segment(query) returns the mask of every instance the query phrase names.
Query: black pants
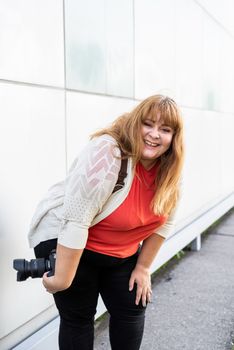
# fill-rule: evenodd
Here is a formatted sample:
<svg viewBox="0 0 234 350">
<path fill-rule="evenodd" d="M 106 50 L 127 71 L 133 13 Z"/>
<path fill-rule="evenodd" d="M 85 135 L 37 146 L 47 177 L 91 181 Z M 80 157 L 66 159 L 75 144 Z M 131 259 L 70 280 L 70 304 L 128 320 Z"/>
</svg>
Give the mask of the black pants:
<svg viewBox="0 0 234 350">
<path fill-rule="evenodd" d="M 93 252 L 88 250 L 84 250 L 77 272 L 71 286 L 67 290 L 54 294 L 54 299 L 60 315 L 60 320 L 59 343 L 60 350 L 89 350 L 93 349 L 94 328 L 94 320 L 99 292 L 101 295 L 104 303 L 110 315 L 110 320 L 109 329 L 111 348 L 113 350 L 139 350 L 143 334 L 144 327 L 145 309 L 141 303 L 135 306 L 136 288 L 136 284 L 133 291 L 129 292 L 129 281 L 131 273 L 135 266 L 139 252 L 128 258 L 117 258 L 106 255 Z M 50 250 L 56 247 L 56 240 L 50 240 L 39 244 L 35 249 L 35 253 L 37 257 L 48 257 Z"/>
</svg>

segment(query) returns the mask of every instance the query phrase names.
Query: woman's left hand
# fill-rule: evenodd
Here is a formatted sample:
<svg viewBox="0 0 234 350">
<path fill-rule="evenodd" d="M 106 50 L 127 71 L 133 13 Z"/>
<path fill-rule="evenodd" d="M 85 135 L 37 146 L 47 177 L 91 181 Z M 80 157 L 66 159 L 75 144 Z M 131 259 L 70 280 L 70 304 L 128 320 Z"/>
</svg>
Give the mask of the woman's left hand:
<svg viewBox="0 0 234 350">
<path fill-rule="evenodd" d="M 152 291 L 151 286 L 151 280 L 150 273 L 149 269 L 144 267 L 144 266 L 137 264 L 133 271 L 132 272 L 129 282 L 129 291 L 132 291 L 134 287 L 134 283 L 136 283 L 137 287 L 135 304 L 138 305 L 140 301 L 141 299 L 143 304 L 141 305 L 146 306 L 147 302 L 150 302 L 151 300 Z"/>
</svg>

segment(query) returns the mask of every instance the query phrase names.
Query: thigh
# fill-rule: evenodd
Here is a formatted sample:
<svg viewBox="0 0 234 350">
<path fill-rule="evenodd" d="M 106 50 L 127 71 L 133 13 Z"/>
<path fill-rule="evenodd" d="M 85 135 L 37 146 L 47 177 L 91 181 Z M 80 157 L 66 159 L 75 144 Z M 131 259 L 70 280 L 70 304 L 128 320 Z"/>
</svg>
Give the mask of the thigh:
<svg viewBox="0 0 234 350">
<path fill-rule="evenodd" d="M 97 267 L 93 265 L 88 263 L 81 258 L 76 274 L 72 283 L 70 287 L 63 291 L 54 294 L 54 299 L 57 307 L 59 311 L 61 317 L 67 320 L 68 322 L 71 321 L 73 325 L 75 321 L 80 322 L 85 321 L 88 319 L 93 319 L 96 312 L 96 309 L 99 291 L 99 271 Z"/>
<path fill-rule="evenodd" d="M 136 284 L 131 292 L 129 289 L 129 282 L 132 271 L 135 267 L 137 260 L 138 256 L 137 254 L 132 257 L 128 259 L 123 263 L 113 268 L 105 269 L 102 273 L 100 287 L 100 293 L 107 309 L 112 316 L 131 318 L 133 316 L 140 317 L 144 314 L 145 310 L 141 302 L 137 305 L 135 304 L 136 294 Z"/>
<path fill-rule="evenodd" d="M 91 318 L 95 315 L 98 296 L 99 276 L 99 271 L 97 267 L 93 261 L 89 261 L 91 260 L 86 250 L 85 249 L 82 256 L 75 276 L 71 286 L 67 289 L 63 291 L 55 293 L 53 296 L 57 307 L 61 317 L 63 317 L 68 320 L 74 321 L 80 317 Z M 36 258 L 43 258 L 48 259 L 50 254 L 53 249 L 56 249 L 57 243 L 57 239 L 52 239 L 50 240 L 44 241 L 37 245 L 34 249 L 35 254 Z"/>
</svg>

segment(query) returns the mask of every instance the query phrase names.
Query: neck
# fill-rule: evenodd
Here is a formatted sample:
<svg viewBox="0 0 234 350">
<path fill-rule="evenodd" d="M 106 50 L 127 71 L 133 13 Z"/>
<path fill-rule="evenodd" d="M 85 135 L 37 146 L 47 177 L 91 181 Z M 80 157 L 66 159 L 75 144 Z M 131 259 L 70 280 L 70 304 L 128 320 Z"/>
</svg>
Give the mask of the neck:
<svg viewBox="0 0 234 350">
<path fill-rule="evenodd" d="M 140 162 L 146 170 L 150 170 L 157 162 L 157 160 L 153 160 L 153 161 L 145 159 L 141 159 Z"/>
</svg>

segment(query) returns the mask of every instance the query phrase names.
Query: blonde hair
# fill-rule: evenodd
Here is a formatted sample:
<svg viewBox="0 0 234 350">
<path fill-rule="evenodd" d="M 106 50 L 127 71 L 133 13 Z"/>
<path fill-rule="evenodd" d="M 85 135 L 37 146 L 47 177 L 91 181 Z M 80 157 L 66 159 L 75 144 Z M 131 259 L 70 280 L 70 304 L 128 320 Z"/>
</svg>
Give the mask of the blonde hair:
<svg viewBox="0 0 234 350">
<path fill-rule="evenodd" d="M 141 134 L 142 125 L 147 118 L 156 121 L 158 115 L 165 125 L 170 126 L 173 130 L 173 136 L 171 144 L 168 150 L 158 158 L 159 167 L 155 181 L 156 189 L 151 205 L 154 213 L 160 215 L 168 215 L 176 205 L 179 194 L 179 183 L 183 164 L 184 156 L 183 127 L 183 123 L 180 111 L 174 100 L 166 96 L 160 95 L 154 95 L 144 100 L 129 113 L 124 114 L 115 120 L 109 127 L 95 133 L 91 137 L 91 138 L 105 134 L 111 135 L 117 142 L 126 157 L 132 157 L 134 170 L 137 163 L 141 160 L 143 144 L 143 140 Z"/>
</svg>

